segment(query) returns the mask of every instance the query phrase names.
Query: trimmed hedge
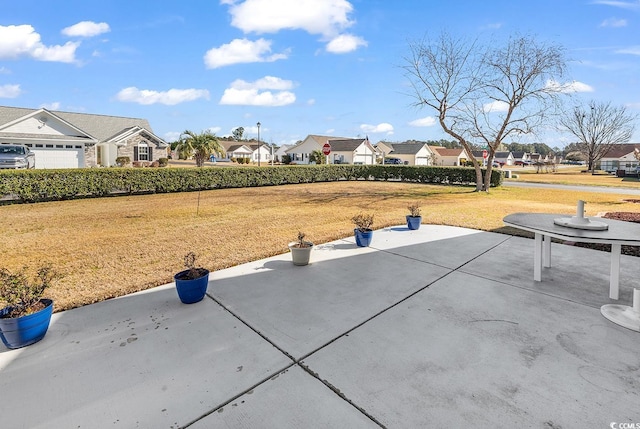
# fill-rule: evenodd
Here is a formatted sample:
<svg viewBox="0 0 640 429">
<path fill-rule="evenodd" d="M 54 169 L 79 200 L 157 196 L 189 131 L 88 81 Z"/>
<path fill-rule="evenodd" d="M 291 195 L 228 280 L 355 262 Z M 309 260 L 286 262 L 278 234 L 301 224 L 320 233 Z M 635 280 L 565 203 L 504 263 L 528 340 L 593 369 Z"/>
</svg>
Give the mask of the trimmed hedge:
<svg viewBox="0 0 640 429">
<path fill-rule="evenodd" d="M 165 168 L 159 169 L 143 168 L 73 169 L 45 170 L 10 170 L 0 171 L 0 194 L 7 202 L 33 202 L 109 196 L 110 195 L 177 192 L 227 188 L 250 187 L 346 180 L 392 180 L 422 183 L 453 184 L 462 185 L 475 184 L 475 172 L 473 168 L 453 167 L 355 165 L 312 165 L 306 166 L 255 167 L 243 168 Z M 491 183 L 493 187 L 501 185 L 503 177 L 502 172 L 493 170 Z"/>
</svg>

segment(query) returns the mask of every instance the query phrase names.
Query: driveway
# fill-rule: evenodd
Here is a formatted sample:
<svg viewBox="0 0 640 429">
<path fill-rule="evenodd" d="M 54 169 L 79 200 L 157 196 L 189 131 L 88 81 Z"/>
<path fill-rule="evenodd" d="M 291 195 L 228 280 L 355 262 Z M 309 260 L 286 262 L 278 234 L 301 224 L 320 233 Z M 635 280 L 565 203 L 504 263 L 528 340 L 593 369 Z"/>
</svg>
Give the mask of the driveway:
<svg viewBox="0 0 640 429">
<path fill-rule="evenodd" d="M 553 189 L 568 190 L 584 192 L 619 194 L 634 195 L 640 195 L 640 188 L 631 188 L 594 186 L 574 185 L 552 184 L 542 183 L 520 182 L 508 179 L 503 181 L 503 186 L 511 187 L 532 188 L 534 189 L 539 188 Z"/>
</svg>

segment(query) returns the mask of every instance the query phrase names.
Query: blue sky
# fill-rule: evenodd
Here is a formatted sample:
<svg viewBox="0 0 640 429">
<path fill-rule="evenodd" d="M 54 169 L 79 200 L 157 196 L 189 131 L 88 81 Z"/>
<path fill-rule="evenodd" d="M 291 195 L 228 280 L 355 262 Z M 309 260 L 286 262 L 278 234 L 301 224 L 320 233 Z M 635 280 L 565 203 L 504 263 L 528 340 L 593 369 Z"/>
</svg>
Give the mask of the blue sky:
<svg viewBox="0 0 640 429">
<path fill-rule="evenodd" d="M 565 82 L 574 82 L 579 91 L 574 94 L 579 101 L 598 100 L 626 106 L 630 113 L 640 113 L 640 0 L 485 0 L 396 0 L 166 0 L 104 1 L 69 0 L 43 3 L 4 1 L 0 10 L 0 105 L 147 118 L 156 134 L 170 142 L 186 129 L 198 132 L 209 128 L 222 137 L 240 125 L 246 129 L 245 137 L 256 137 L 258 121 L 262 140 L 279 144 L 291 144 L 311 134 L 353 137 L 369 135 L 371 142 L 438 139 L 447 137 L 429 118 L 434 112 L 412 108 L 411 90 L 401 68 L 408 53 L 408 42 L 446 30 L 454 35 L 501 40 L 519 32 L 564 45 L 571 60 Z M 558 147 L 572 140 L 569 135 L 553 132 L 531 138 Z M 636 130 L 634 141 L 640 141 L 640 130 Z"/>
</svg>

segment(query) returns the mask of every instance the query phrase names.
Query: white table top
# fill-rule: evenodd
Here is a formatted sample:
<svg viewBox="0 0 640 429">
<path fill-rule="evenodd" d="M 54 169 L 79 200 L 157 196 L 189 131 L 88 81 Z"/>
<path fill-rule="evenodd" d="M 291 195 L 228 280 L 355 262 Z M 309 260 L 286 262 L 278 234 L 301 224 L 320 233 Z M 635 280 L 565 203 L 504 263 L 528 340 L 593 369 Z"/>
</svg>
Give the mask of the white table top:
<svg viewBox="0 0 640 429">
<path fill-rule="evenodd" d="M 539 233 L 563 240 L 592 243 L 616 244 L 637 246 L 640 245 L 640 223 L 621 221 L 603 218 L 595 218 L 595 220 L 605 223 L 609 226 L 607 230 L 585 230 L 562 226 L 554 224 L 554 219 L 570 217 L 572 215 L 562 214 L 536 213 L 514 213 L 505 217 L 503 221 L 506 225 L 531 232 Z"/>
</svg>

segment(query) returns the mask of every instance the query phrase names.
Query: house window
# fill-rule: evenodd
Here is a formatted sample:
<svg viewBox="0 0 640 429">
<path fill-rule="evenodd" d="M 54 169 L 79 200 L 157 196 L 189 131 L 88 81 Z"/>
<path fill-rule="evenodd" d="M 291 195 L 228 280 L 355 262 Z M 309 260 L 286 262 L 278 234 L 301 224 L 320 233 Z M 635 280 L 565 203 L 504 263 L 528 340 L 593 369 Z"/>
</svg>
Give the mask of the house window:
<svg viewBox="0 0 640 429">
<path fill-rule="evenodd" d="M 140 144 L 139 146 L 138 144 L 138 160 L 141 161 L 149 161 L 149 150 L 148 145 L 144 144 Z"/>
</svg>

